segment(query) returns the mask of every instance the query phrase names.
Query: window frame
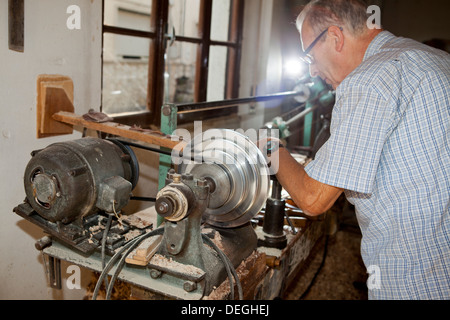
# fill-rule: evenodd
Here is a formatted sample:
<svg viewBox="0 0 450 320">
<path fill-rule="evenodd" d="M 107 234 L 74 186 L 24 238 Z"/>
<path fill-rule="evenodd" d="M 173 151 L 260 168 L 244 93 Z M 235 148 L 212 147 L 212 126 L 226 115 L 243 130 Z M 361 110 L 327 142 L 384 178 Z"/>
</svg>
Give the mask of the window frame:
<svg viewBox="0 0 450 320">
<path fill-rule="evenodd" d="M 194 95 L 194 102 L 207 102 L 207 92 L 210 46 L 222 46 L 228 49 L 226 65 L 226 78 L 224 91 L 225 99 L 239 98 L 240 66 L 242 47 L 242 40 L 244 17 L 244 0 L 231 0 L 229 31 L 229 41 L 216 41 L 211 39 L 211 23 L 213 0 L 201 0 L 199 18 L 199 37 L 176 36 L 175 41 L 194 43 L 198 45 L 196 64 L 196 71 Z M 106 25 L 104 19 L 105 0 L 102 2 L 102 38 L 105 33 L 147 38 L 150 40 L 150 48 L 148 69 L 147 102 L 146 110 L 141 112 L 133 112 L 115 117 L 115 121 L 128 125 L 137 125 L 143 127 L 155 126 L 159 128 L 161 119 L 161 109 L 164 103 L 164 80 L 165 62 L 164 57 L 168 42 L 167 31 L 169 23 L 169 0 L 153 0 L 150 21 L 152 31 L 145 31 Z M 180 123 L 190 122 L 199 118 L 203 119 L 227 115 L 236 112 L 237 108 L 225 108 L 214 113 L 208 112 L 195 112 L 195 114 L 184 113 L 178 117 Z"/>
</svg>

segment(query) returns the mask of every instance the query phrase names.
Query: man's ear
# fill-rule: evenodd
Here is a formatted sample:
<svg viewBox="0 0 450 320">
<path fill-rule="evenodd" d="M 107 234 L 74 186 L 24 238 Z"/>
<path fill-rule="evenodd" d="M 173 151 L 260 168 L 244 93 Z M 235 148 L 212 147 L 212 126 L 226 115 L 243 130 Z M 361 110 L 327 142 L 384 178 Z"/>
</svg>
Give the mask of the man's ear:
<svg viewBox="0 0 450 320">
<path fill-rule="evenodd" d="M 331 26 L 328 30 L 328 36 L 332 38 L 335 43 L 335 49 L 337 52 L 341 52 L 343 48 L 344 44 L 345 41 L 344 36 L 342 29 L 336 26 Z"/>
</svg>

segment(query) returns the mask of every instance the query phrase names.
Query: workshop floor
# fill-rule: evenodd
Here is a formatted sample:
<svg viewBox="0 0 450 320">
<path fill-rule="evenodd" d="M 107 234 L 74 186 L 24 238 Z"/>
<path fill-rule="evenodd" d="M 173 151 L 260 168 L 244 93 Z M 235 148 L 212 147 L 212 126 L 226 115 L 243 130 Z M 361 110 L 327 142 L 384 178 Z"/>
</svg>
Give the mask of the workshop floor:
<svg viewBox="0 0 450 320">
<path fill-rule="evenodd" d="M 363 263 L 360 253 L 360 249 L 361 233 L 353 210 L 347 210 L 341 216 L 337 232 L 329 237 L 326 256 L 323 265 L 312 286 L 308 289 L 323 260 L 325 244 L 325 239 L 320 243 L 317 244 L 304 268 L 296 276 L 282 298 L 288 300 L 367 300 L 367 289 L 366 285 L 367 277 L 366 269 Z"/>
</svg>

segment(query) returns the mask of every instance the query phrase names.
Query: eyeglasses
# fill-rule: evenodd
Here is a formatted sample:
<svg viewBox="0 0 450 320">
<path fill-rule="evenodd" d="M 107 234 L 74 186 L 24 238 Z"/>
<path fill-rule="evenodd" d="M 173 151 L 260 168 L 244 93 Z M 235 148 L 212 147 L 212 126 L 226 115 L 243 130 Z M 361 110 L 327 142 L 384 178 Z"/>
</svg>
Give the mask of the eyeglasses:
<svg viewBox="0 0 450 320">
<path fill-rule="evenodd" d="M 324 34 L 328 31 L 329 27 L 328 28 L 321 32 L 319 35 L 310 45 L 303 53 L 300 57 L 301 60 L 308 64 L 312 64 L 316 61 L 314 61 L 314 57 L 309 54 L 309 53 L 317 43 Z M 342 31 L 343 31 L 343 28 L 341 27 L 338 28 Z"/>
</svg>

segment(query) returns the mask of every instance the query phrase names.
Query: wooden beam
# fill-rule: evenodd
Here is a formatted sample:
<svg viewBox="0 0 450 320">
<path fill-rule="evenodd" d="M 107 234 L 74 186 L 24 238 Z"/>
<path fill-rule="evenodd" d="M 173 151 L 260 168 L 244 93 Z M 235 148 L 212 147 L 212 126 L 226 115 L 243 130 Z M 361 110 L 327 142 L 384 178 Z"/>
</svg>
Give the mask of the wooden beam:
<svg viewBox="0 0 450 320">
<path fill-rule="evenodd" d="M 139 130 L 139 129 L 113 122 L 107 122 L 101 123 L 88 121 L 81 117 L 69 112 L 58 112 L 53 115 L 54 120 L 75 126 L 80 126 L 89 129 L 121 137 L 130 139 L 163 147 L 171 149 L 178 149 L 182 144 L 178 141 L 172 141 L 171 136 L 166 135 L 150 130 Z"/>
</svg>

